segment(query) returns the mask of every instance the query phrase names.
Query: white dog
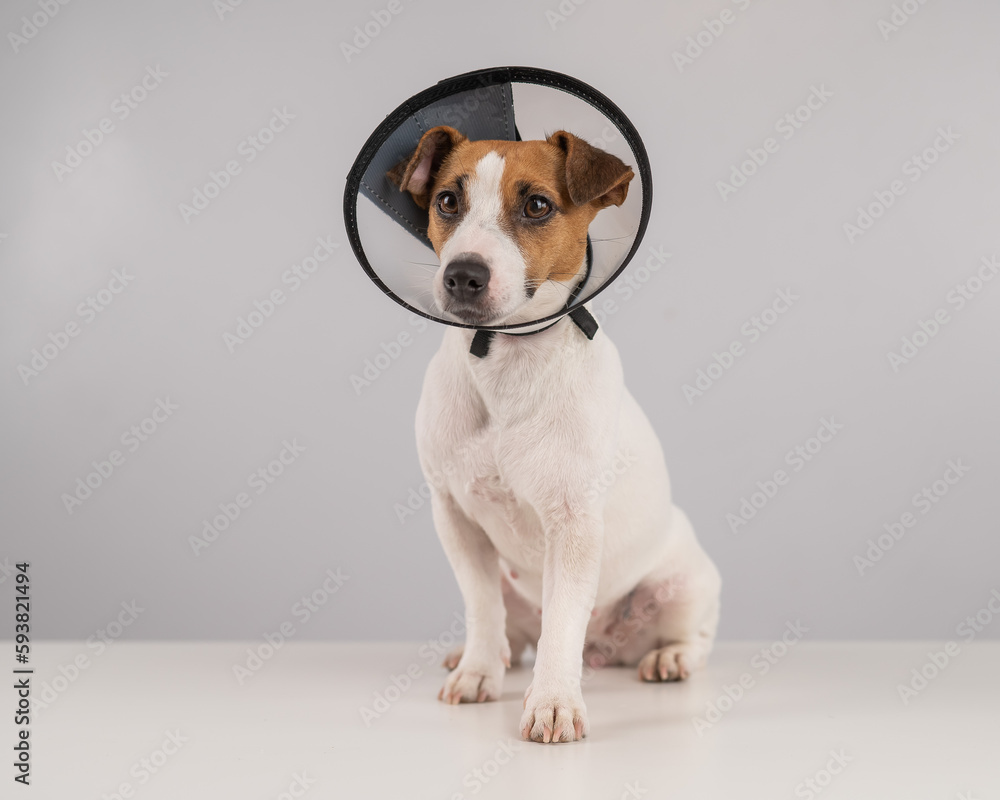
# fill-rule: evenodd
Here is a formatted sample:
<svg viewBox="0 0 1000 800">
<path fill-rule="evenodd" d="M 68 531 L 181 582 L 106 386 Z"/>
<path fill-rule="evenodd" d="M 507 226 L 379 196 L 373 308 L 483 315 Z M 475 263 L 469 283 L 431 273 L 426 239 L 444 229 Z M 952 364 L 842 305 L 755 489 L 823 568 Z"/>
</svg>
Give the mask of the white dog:
<svg viewBox="0 0 1000 800">
<path fill-rule="evenodd" d="M 697 541 L 687 516 L 673 504 L 662 451 L 653 428 L 624 385 L 618 352 L 601 330 L 591 340 L 567 317 L 532 335 L 495 334 L 486 357 L 469 354 L 474 331 L 450 326 L 428 369 L 417 413 L 417 439 L 422 468 L 431 487 L 434 522 L 465 602 L 467 642 L 445 662 L 452 669 L 438 697 L 448 703 L 481 702 L 500 698 L 505 670 L 530 643 L 536 650 L 533 680 L 525 696 L 521 735 L 533 741 L 562 742 L 586 737 L 589 723 L 581 691 L 582 663 L 638 665 L 639 676 L 646 681 L 682 680 L 704 663 L 713 643 L 719 614 L 720 576 Z M 621 160 L 562 130 L 541 141 L 473 141 L 443 125 L 425 133 L 414 153 L 388 174 L 429 213 L 429 237 L 441 262 L 429 288 L 442 312 L 465 324 L 485 326 L 534 320 L 559 311 L 585 274 L 587 227 L 601 209 L 624 202 L 633 172 Z"/>
</svg>

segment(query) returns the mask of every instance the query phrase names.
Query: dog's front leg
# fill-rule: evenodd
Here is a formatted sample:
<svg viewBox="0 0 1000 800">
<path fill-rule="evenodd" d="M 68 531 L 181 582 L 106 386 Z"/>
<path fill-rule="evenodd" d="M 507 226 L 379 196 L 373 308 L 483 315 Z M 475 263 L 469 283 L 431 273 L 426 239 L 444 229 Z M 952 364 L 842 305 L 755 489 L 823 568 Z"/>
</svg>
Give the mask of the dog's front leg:
<svg viewBox="0 0 1000 800">
<path fill-rule="evenodd" d="M 568 511 L 576 504 L 566 502 L 545 520 L 545 554 L 543 576 L 543 610 L 541 635 L 538 643 L 533 680 L 526 693 L 521 728 L 522 738 L 543 742 L 573 741 L 588 735 L 588 717 L 581 690 L 582 655 L 586 630 L 597 591 L 603 543 L 603 520 L 598 515 Z"/>
<path fill-rule="evenodd" d="M 438 698 L 450 704 L 496 700 L 500 697 L 505 669 L 510 664 L 510 650 L 505 631 L 505 609 L 503 601 L 497 552 L 484 531 L 467 517 L 451 496 L 432 489 L 432 510 L 436 529 L 446 555 L 456 576 L 465 606 L 466 628 L 466 641 L 463 653 L 456 667 L 448 676 Z"/>
</svg>

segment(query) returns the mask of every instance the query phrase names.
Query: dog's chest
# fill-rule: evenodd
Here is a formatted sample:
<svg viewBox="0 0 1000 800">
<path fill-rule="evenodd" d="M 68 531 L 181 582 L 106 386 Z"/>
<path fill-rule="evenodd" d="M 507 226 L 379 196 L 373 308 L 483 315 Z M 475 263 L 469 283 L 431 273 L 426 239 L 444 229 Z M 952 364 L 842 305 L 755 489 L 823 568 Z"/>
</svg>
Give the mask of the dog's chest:
<svg viewBox="0 0 1000 800">
<path fill-rule="evenodd" d="M 512 449 L 510 434 L 488 425 L 469 438 L 455 443 L 451 458 L 456 468 L 448 480 L 450 492 L 468 517 L 485 531 L 501 555 L 512 563 L 524 564 L 544 554 L 544 533 L 539 519 L 532 506 L 515 489 L 509 475 L 514 467 L 502 455 Z"/>
<path fill-rule="evenodd" d="M 586 384 L 586 375 L 581 376 L 574 353 L 578 347 L 593 348 L 594 343 L 581 339 L 568 321 L 533 337 L 495 337 L 487 359 L 469 361 L 469 344 L 455 336 L 448 338 L 431 369 L 418 414 L 418 444 L 427 478 L 455 500 L 466 516 L 485 531 L 502 557 L 525 568 L 533 560 L 540 566 L 544 553 L 544 530 L 533 502 L 537 502 L 561 485 L 559 471 L 568 467 L 560 452 L 564 438 L 552 433 L 572 423 L 572 408 L 580 404 L 574 393 Z"/>
</svg>

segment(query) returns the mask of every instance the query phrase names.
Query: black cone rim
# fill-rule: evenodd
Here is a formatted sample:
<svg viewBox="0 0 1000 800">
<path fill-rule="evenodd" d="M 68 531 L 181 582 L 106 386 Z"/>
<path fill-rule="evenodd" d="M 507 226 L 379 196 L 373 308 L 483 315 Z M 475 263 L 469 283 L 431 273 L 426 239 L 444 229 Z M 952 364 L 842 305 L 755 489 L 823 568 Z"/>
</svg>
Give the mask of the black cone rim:
<svg viewBox="0 0 1000 800">
<path fill-rule="evenodd" d="M 614 282 L 631 260 L 644 236 L 650 214 L 652 199 L 651 172 L 647 153 L 637 130 L 621 109 L 603 94 L 586 83 L 567 75 L 539 68 L 507 66 L 469 72 L 443 80 L 408 99 L 387 116 L 366 141 L 347 176 L 344 198 L 344 217 L 348 238 L 355 256 L 370 279 L 390 298 L 413 313 L 439 323 L 467 329 L 502 331 L 534 326 L 565 316 L 569 311 L 564 308 L 548 316 L 527 322 L 495 326 L 479 326 L 442 319 L 410 305 L 386 286 L 372 267 L 363 249 L 357 224 L 357 204 L 362 177 L 376 154 L 399 125 L 417 111 L 444 97 L 480 87 L 506 83 L 521 83 L 548 86 L 559 89 L 584 100 L 610 120 L 620 132 L 635 156 L 643 195 L 639 222 L 631 248 L 615 272 L 587 299 L 588 303 Z"/>
</svg>

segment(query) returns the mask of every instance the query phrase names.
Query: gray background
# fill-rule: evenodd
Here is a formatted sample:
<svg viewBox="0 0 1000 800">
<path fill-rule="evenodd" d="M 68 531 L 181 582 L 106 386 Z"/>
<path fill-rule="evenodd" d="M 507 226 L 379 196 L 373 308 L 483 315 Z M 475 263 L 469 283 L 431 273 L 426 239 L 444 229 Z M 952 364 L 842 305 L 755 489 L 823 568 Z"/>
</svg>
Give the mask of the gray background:
<svg viewBox="0 0 1000 800">
<path fill-rule="evenodd" d="M 393 507 L 422 485 L 413 440 L 413 416 L 424 368 L 442 335 L 440 327 L 418 325 L 371 284 L 349 252 L 340 211 L 345 176 L 365 137 L 397 103 L 445 76 L 498 64 L 530 64 L 572 74 L 611 96 L 643 134 L 653 167 L 656 197 L 644 245 L 666 248 L 672 258 L 630 297 L 608 290 L 620 303 L 603 324 L 622 352 L 627 380 L 663 440 L 677 496 L 724 576 L 723 638 L 770 638 L 799 618 L 816 638 L 946 638 L 1000 586 L 996 516 L 999 280 L 988 284 L 911 362 L 895 373 L 886 358 L 989 255 L 999 254 L 1000 7 L 987 1 L 929 2 L 886 41 L 877 24 L 894 12 L 890 2 L 795 2 L 584 3 L 559 21 L 557 4 L 510 2 L 490 6 L 409 0 L 368 45 L 348 61 L 340 47 L 385 4 L 245 1 L 221 19 L 211 2 L 71 2 L 15 52 L 9 39 L 40 6 L 19 0 L 0 10 L 0 471 L 0 564 L 32 561 L 35 636 L 83 638 L 106 626 L 130 599 L 146 610 L 124 635 L 131 638 L 257 638 L 289 619 L 296 601 L 320 587 L 329 568 L 351 577 L 298 632 L 302 638 L 418 639 L 440 635 L 462 603 L 424 507 L 401 523 Z M 306 451 L 207 549 L 195 557 L 188 539 L 294 436 Z M 167 397 L 180 408 L 71 516 L 61 499 L 157 402 Z M 681 390 L 764 309 L 783 286 L 801 298 L 705 395 L 690 405 Z M 313 247 L 317 236 L 331 236 L 341 247 L 233 354 L 222 339 Z M 735 535 L 725 518 L 831 415 L 845 428 Z M 853 559 L 958 457 L 971 471 L 862 577 Z M 834 95 L 738 192 L 723 201 L 717 183 L 822 83 Z M 169 75 L 61 182 L 52 167 L 156 64 Z M 177 207 L 232 158 L 243 170 L 204 212 L 185 223 Z M 896 178 L 908 191 L 852 245 L 841 227 Z M 81 334 L 27 386 L 17 371 L 52 333 L 75 319 Z M 915 184 L 902 173 L 905 161 L 932 143 L 941 125 L 962 136 Z M 719 38 L 680 72 L 672 55 L 726 8 L 735 16 Z M 413 342 L 359 395 L 350 379 L 404 330 Z M 135 280 L 89 325 L 75 311 L 123 267 Z M 266 122 L 276 106 L 296 116 L 250 164 L 236 150 Z M 11 614 L 3 614 L 0 633 L 12 633 Z"/>
</svg>

